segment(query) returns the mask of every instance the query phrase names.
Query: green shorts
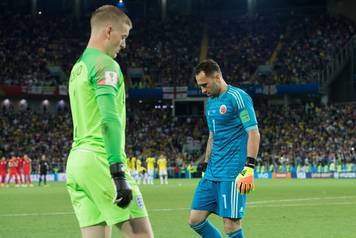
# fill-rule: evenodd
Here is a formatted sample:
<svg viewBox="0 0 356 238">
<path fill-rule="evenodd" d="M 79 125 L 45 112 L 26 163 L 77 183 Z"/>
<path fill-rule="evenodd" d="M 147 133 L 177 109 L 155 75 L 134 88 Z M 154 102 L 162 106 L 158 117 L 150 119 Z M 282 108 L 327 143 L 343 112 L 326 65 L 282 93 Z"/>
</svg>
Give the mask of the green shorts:
<svg viewBox="0 0 356 238">
<path fill-rule="evenodd" d="M 139 187 L 126 170 L 126 178 L 133 191 L 133 199 L 128 207 L 123 209 L 114 204 L 113 201 L 116 195 L 115 186 L 109 171 L 109 164 L 106 158 L 105 154 L 101 154 L 88 150 L 78 149 L 70 152 L 67 162 L 66 175 L 67 173 L 67 187 L 76 216 L 79 222 L 80 227 L 85 227 L 94 225 L 105 222 L 108 225 L 112 225 L 126 221 L 133 218 L 147 217 L 148 216 Z"/>
</svg>

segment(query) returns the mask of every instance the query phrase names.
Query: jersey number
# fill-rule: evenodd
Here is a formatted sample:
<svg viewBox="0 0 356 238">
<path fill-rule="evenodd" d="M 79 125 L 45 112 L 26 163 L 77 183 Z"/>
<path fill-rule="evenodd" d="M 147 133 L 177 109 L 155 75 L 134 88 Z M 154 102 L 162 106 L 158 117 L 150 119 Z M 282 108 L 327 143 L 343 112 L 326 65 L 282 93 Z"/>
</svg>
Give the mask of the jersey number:
<svg viewBox="0 0 356 238">
<path fill-rule="evenodd" d="M 224 208 L 227 209 L 227 203 L 226 198 L 226 194 L 222 194 L 222 195 L 224 202 Z"/>
<path fill-rule="evenodd" d="M 212 120 L 213 124 L 213 131 L 215 135 L 215 119 Z"/>
</svg>

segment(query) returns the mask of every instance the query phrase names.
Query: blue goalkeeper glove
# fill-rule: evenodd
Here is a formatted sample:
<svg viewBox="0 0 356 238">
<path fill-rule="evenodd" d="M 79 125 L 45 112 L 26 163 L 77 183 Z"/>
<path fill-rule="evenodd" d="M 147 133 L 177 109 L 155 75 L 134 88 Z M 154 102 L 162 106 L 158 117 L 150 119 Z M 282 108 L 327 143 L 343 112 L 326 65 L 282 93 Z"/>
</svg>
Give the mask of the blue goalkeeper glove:
<svg viewBox="0 0 356 238">
<path fill-rule="evenodd" d="M 125 177 L 124 165 L 121 163 L 115 163 L 110 165 L 110 172 L 115 184 L 116 188 L 116 193 L 117 193 L 116 197 L 114 201 L 118 206 L 122 208 L 126 208 L 129 204 L 131 201 L 133 197 L 132 192 L 132 190 Z"/>
</svg>

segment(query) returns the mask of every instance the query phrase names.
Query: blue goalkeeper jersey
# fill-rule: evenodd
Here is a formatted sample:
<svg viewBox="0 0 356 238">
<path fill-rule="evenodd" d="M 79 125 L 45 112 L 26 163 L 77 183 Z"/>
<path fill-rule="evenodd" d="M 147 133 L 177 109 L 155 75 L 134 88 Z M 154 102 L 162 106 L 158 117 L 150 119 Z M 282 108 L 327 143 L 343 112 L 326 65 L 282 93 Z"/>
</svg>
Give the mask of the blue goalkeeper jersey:
<svg viewBox="0 0 356 238">
<path fill-rule="evenodd" d="M 252 100 L 250 96 L 244 91 L 236 87 L 228 85 L 227 89 L 223 94 L 218 97 L 208 99 L 206 107 L 206 117 L 208 124 L 209 130 L 213 135 L 213 144 L 210 158 L 204 177 L 207 179 L 215 181 L 234 181 L 238 175 L 242 170 L 245 164 L 247 155 L 247 149 L 248 131 L 252 129 L 257 129 L 257 122 Z"/>
</svg>

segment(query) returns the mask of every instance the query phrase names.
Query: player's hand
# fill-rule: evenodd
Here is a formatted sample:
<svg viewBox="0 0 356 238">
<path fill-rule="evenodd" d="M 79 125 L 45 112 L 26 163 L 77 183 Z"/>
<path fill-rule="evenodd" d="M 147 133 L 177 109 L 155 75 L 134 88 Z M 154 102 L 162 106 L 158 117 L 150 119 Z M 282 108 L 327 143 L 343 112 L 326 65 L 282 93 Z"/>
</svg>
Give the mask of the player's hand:
<svg viewBox="0 0 356 238">
<path fill-rule="evenodd" d="M 246 166 L 245 166 L 241 173 L 239 174 L 237 178 L 238 182 L 237 187 L 238 185 L 238 191 L 242 194 L 247 194 L 253 191 L 254 189 L 254 169 L 250 167 Z"/>
<path fill-rule="evenodd" d="M 114 181 L 116 188 L 116 193 L 117 193 L 116 197 L 114 201 L 118 206 L 122 208 L 126 208 L 129 204 L 131 201 L 133 197 L 132 192 L 132 190 L 130 186 L 127 182 L 125 176 L 124 165 L 121 163 L 115 163 L 110 165 L 110 172 Z"/>
</svg>

